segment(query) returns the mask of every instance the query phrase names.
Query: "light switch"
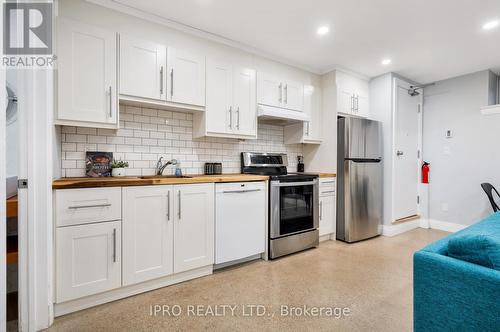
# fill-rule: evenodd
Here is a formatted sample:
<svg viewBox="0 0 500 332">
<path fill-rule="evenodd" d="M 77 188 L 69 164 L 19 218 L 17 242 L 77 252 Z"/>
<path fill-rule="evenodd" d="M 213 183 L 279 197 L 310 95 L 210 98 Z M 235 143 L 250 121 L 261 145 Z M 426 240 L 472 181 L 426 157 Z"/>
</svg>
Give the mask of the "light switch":
<svg viewBox="0 0 500 332">
<path fill-rule="evenodd" d="M 448 212 L 449 209 L 448 204 L 449 203 L 442 203 L 441 206 L 442 211 L 444 212 Z"/>
<path fill-rule="evenodd" d="M 445 137 L 448 138 L 452 138 L 453 136 L 453 131 L 451 129 L 447 129 L 449 130 L 446 130 Z"/>
</svg>

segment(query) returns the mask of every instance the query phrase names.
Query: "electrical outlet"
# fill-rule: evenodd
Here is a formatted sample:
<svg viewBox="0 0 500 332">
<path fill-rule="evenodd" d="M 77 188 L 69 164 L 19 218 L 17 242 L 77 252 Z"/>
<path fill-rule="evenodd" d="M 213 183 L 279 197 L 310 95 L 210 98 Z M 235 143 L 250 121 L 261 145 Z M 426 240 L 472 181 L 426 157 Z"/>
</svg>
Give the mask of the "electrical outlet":
<svg viewBox="0 0 500 332">
<path fill-rule="evenodd" d="M 448 203 L 442 203 L 441 206 L 442 211 L 444 212 L 448 212 L 449 208 Z"/>
<path fill-rule="evenodd" d="M 451 150 L 450 146 L 444 146 L 444 147 L 443 151 L 445 155 L 451 155 Z"/>
</svg>

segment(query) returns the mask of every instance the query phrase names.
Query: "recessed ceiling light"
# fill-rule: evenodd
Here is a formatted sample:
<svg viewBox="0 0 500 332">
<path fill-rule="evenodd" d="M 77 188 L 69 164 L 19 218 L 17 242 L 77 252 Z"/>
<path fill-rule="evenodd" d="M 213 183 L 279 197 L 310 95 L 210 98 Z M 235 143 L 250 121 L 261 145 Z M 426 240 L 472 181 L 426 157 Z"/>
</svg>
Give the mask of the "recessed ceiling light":
<svg viewBox="0 0 500 332">
<path fill-rule="evenodd" d="M 382 65 L 388 65 L 392 62 L 391 59 L 384 59 L 381 61 Z"/>
<path fill-rule="evenodd" d="M 320 35 L 324 35 L 328 33 L 329 31 L 329 27 L 327 26 L 322 26 L 317 29 L 317 34 Z"/>
<path fill-rule="evenodd" d="M 484 30 L 490 30 L 495 28 L 499 26 L 500 22 L 499 20 L 493 20 L 495 21 L 491 21 L 484 24 L 483 27 Z"/>
</svg>

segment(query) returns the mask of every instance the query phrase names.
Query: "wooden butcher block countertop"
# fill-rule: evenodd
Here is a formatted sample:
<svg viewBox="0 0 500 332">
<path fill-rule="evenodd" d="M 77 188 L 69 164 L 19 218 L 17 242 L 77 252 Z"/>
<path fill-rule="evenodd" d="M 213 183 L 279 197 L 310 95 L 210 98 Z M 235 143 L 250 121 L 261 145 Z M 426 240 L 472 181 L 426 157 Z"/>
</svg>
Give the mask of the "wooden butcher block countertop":
<svg viewBox="0 0 500 332">
<path fill-rule="evenodd" d="M 135 186 L 160 185 L 179 184 L 212 183 L 238 182 L 259 181 L 265 181 L 270 178 L 267 176 L 244 174 L 224 174 L 222 175 L 193 175 L 189 177 L 172 177 L 168 176 L 158 177 L 151 176 L 137 177 L 117 177 L 95 178 L 85 177 L 61 178 L 53 181 L 53 189 L 87 188 L 110 187 Z"/>
</svg>

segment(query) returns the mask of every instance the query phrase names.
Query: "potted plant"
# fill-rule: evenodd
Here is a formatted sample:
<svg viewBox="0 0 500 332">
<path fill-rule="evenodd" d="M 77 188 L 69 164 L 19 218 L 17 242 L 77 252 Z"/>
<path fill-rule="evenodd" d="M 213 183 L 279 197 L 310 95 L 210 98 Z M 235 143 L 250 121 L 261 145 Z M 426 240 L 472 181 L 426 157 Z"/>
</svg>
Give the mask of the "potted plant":
<svg viewBox="0 0 500 332">
<path fill-rule="evenodd" d="M 125 161 L 119 160 L 113 160 L 113 161 L 111 164 L 112 172 L 112 176 L 114 177 L 118 177 L 125 176 L 125 168 L 127 168 L 129 167 L 129 163 Z"/>
</svg>

